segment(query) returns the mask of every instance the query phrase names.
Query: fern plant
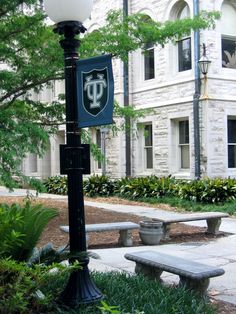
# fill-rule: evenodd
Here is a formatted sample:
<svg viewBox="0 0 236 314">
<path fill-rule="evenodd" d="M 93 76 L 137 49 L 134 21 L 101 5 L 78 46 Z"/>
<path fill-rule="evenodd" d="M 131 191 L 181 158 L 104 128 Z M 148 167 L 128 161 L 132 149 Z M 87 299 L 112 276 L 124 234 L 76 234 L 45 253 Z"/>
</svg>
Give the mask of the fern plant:
<svg viewBox="0 0 236 314">
<path fill-rule="evenodd" d="M 57 215 L 57 210 L 43 207 L 43 205 L 39 204 L 33 204 L 32 205 L 30 201 L 26 201 L 24 205 L 14 204 L 10 206 L 6 204 L 0 204 L 0 222 L 1 220 L 0 229 L 0 257 L 10 257 L 16 260 L 21 261 L 27 261 L 32 254 L 33 250 L 37 243 L 45 227 L 51 219 Z"/>
</svg>

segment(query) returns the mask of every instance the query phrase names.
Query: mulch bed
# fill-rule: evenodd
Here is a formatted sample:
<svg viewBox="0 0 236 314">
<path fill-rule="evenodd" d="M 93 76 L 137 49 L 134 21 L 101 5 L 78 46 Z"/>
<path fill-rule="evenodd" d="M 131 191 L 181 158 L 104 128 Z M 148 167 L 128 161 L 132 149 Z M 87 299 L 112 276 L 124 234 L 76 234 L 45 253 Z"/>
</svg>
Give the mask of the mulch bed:
<svg viewBox="0 0 236 314">
<path fill-rule="evenodd" d="M 49 242 L 51 242 L 56 248 L 60 246 L 68 244 L 68 234 L 61 231 L 60 232 L 59 225 L 68 225 L 68 217 L 67 200 L 46 199 L 39 199 L 34 199 L 33 202 L 40 202 L 46 207 L 52 207 L 58 209 L 58 216 L 53 219 L 46 227 L 38 244 L 38 246 L 42 246 Z M 218 237 L 223 237 L 228 235 L 225 233 L 221 233 L 217 236 L 211 235 L 206 233 L 206 228 L 201 227 L 189 226 L 185 224 L 177 223 L 171 225 L 170 239 L 166 240 L 161 240 L 160 244 L 190 242 L 200 242 L 212 240 Z M 114 212 L 95 207 L 85 206 L 85 219 L 87 224 L 112 222 L 131 221 L 137 223 L 146 218 L 127 213 L 122 213 Z M 119 247 L 118 242 L 118 231 L 110 231 L 112 232 L 90 233 L 89 238 L 89 249 L 96 248 L 104 248 Z M 14 202 L 24 203 L 24 197 L 0 197 L 0 203 L 6 203 L 10 204 Z M 138 231 L 133 230 L 133 236 L 134 246 L 142 246 Z M 105 201 L 107 202 L 123 204 L 133 204 L 132 202 L 114 198 Z M 173 209 L 167 205 L 161 207 L 167 210 Z M 104 199 L 96 199 L 96 201 L 104 201 Z M 140 205 L 138 202 L 134 202 L 134 204 Z"/>
<path fill-rule="evenodd" d="M 44 231 L 38 245 L 40 247 L 50 242 L 56 247 L 62 246 L 68 244 L 68 234 L 67 234 L 59 230 L 59 225 L 68 225 L 68 218 L 67 201 L 63 200 L 47 199 L 34 199 L 33 202 L 40 202 L 46 207 L 52 207 L 58 209 L 58 216 L 53 219 L 47 226 Z M 184 225 L 186 224 L 177 223 L 171 225 L 170 239 L 161 242 L 160 245 L 170 243 L 197 242 L 201 242 L 213 240 L 219 237 L 223 237 L 229 235 L 226 233 L 221 233 L 217 236 L 206 234 L 206 228 Z M 86 206 L 85 209 L 85 218 L 87 224 L 112 222 L 127 221 L 131 221 L 137 223 L 145 217 L 138 216 L 127 213 L 120 213 L 109 211 L 94 207 Z M 118 232 L 114 231 L 112 232 L 91 233 L 89 237 L 89 249 L 92 249 L 118 247 Z M 220 314 L 236 314 L 236 305 L 226 302 L 211 299 L 211 302 L 217 306 L 217 312 Z M 24 203 L 24 198 L 22 197 L 0 197 L 0 203 Z M 95 201 L 125 204 L 133 204 L 145 206 L 143 203 L 133 202 L 112 198 L 114 199 L 105 200 L 99 198 Z M 142 246 L 139 236 L 138 231 L 133 231 L 134 246 Z M 164 204 L 157 207 L 166 210 L 176 210 Z M 150 208 L 153 205 L 147 204 Z"/>
</svg>

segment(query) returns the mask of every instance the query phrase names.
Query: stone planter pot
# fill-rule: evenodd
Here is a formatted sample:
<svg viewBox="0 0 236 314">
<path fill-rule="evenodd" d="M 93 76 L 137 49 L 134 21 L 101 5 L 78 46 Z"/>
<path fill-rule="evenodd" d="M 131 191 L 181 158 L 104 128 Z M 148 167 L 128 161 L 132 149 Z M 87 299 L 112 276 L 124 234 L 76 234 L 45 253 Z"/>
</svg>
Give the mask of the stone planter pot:
<svg viewBox="0 0 236 314">
<path fill-rule="evenodd" d="M 162 224 L 161 222 L 151 221 L 140 221 L 140 228 L 139 233 L 142 243 L 146 245 L 158 245 L 163 235 Z"/>
</svg>

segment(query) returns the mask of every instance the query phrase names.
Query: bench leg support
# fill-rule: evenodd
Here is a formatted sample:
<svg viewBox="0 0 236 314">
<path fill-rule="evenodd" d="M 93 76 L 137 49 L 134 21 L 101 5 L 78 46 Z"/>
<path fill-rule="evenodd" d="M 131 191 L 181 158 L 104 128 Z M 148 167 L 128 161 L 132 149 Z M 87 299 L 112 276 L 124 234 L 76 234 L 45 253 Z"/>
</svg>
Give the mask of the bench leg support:
<svg viewBox="0 0 236 314">
<path fill-rule="evenodd" d="M 206 295 L 207 289 L 209 285 L 210 281 L 210 279 L 208 278 L 196 280 L 196 279 L 187 278 L 183 276 L 178 276 L 180 277 L 179 286 L 184 287 L 189 290 L 192 290 L 198 293 L 203 296 Z"/>
<path fill-rule="evenodd" d="M 212 219 L 207 219 L 207 224 L 208 228 L 207 232 L 211 234 L 215 234 L 215 235 L 219 233 L 219 230 L 221 222 L 221 218 L 210 218 Z"/>
<path fill-rule="evenodd" d="M 170 224 L 165 224 L 164 222 L 162 227 L 163 231 L 163 240 L 167 240 L 170 239 Z"/>
<path fill-rule="evenodd" d="M 131 247 L 133 245 L 132 232 L 131 230 L 120 230 L 119 233 L 120 236 L 119 237 L 118 243 L 123 246 L 127 247 Z"/>
<path fill-rule="evenodd" d="M 136 274 L 141 274 L 153 280 L 153 279 L 157 281 L 162 282 L 162 279 L 160 277 L 163 271 L 154 267 L 146 265 L 136 262 L 135 271 Z"/>
</svg>

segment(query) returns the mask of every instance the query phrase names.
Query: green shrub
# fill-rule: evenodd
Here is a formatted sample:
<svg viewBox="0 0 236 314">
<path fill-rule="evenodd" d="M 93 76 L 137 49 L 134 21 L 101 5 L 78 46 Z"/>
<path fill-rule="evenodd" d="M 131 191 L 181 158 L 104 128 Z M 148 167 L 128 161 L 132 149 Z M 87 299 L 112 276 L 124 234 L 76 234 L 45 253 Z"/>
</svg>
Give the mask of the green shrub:
<svg viewBox="0 0 236 314">
<path fill-rule="evenodd" d="M 170 177 L 163 177 L 159 178 L 153 175 L 152 176 L 133 178 L 126 178 L 122 179 L 117 183 L 116 187 L 116 191 L 118 195 L 132 199 L 149 198 L 159 198 L 173 194 L 175 190 L 176 180 Z"/>
<path fill-rule="evenodd" d="M 28 267 L 25 263 L 21 263 L 8 259 L 0 259 L 0 313 L 14 314 L 17 313 L 25 314 L 38 313 L 57 313 L 57 307 L 56 300 L 61 292 L 70 273 L 77 266 L 71 267 L 63 267 L 62 265 L 56 264 L 50 266 L 36 265 L 32 268 Z M 52 288 L 50 283 L 53 283 L 53 290 L 45 289 L 48 287 Z M 54 272 L 49 270 L 54 269 L 57 267 L 58 271 Z"/>
<path fill-rule="evenodd" d="M 144 177 L 124 178 L 117 180 L 112 180 L 108 177 L 103 175 L 93 175 L 84 181 L 84 192 L 86 196 L 94 197 L 95 196 L 112 196 L 117 195 L 121 197 L 135 200 L 162 199 L 160 198 L 172 197 L 204 204 L 215 204 L 227 202 L 234 200 L 236 197 L 236 179 L 226 179 L 218 178 L 214 179 L 190 180 L 189 181 L 176 179 L 170 176 L 166 177 L 158 177 L 154 175 Z M 67 181 L 66 177 L 55 176 L 47 179 L 44 183 L 47 189 L 48 193 L 61 194 L 67 194 Z"/>
<path fill-rule="evenodd" d="M 63 195 L 67 195 L 67 176 L 54 176 L 48 178 L 44 181 L 44 185 L 46 188 L 47 193 L 54 194 Z"/>
<path fill-rule="evenodd" d="M 207 178 L 200 180 L 179 180 L 169 177 L 163 177 L 159 178 L 155 176 L 146 176 L 148 177 L 130 178 L 125 178 L 118 181 L 117 182 L 115 191 L 119 196 L 142 201 L 154 199 L 177 197 L 183 200 L 198 202 L 204 204 L 217 204 L 231 201 L 236 198 L 236 179 L 224 179 L 220 178 L 212 179 Z"/>
<path fill-rule="evenodd" d="M 142 276 L 134 276 L 123 273 L 110 272 L 108 273 L 91 273 L 92 279 L 105 296 L 102 304 L 98 302 L 86 305 L 81 305 L 77 308 L 73 309 L 69 309 L 58 302 L 61 294 L 67 282 L 70 272 L 76 269 L 80 265 L 76 265 L 69 267 L 64 267 L 57 264 L 50 267 L 39 265 L 31 268 L 24 264 L 9 260 L 0 260 L 0 313 L 5 313 L 12 314 L 19 313 L 23 314 L 40 313 L 69 313 L 98 314 L 104 313 L 131 314 L 169 314 L 173 313 L 180 314 L 212 314 L 216 313 L 211 306 L 194 294 L 181 288 L 172 288 L 164 286 L 157 282 L 149 280 Z M 52 267 L 57 267 L 58 271 L 51 272 Z"/>
<path fill-rule="evenodd" d="M 110 196 L 114 195 L 115 184 L 109 177 L 102 175 L 101 176 L 97 175 L 92 175 L 94 176 L 90 176 L 87 180 L 84 181 L 84 193 L 85 195 L 90 197 L 99 196 Z"/>
<path fill-rule="evenodd" d="M 234 200 L 236 195 L 236 179 L 225 179 L 219 178 L 213 179 L 205 178 L 207 179 L 189 181 L 178 185 L 178 194 L 180 198 L 197 202 L 204 203 L 225 203 L 223 202 Z"/>
<path fill-rule="evenodd" d="M 21 261 L 27 261 L 30 257 L 41 235 L 43 230 L 50 220 L 57 215 L 57 211 L 53 209 L 46 208 L 39 204 L 32 205 L 29 200 L 24 205 L 14 204 L 10 206 L 6 204 L 0 204 L 0 222 L 1 220 L 0 229 L 0 257 L 10 257 L 16 260 Z"/>
</svg>

